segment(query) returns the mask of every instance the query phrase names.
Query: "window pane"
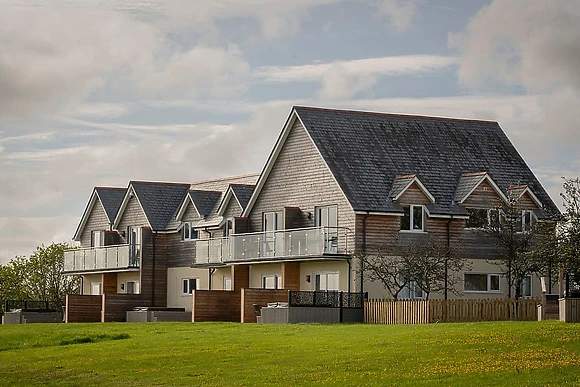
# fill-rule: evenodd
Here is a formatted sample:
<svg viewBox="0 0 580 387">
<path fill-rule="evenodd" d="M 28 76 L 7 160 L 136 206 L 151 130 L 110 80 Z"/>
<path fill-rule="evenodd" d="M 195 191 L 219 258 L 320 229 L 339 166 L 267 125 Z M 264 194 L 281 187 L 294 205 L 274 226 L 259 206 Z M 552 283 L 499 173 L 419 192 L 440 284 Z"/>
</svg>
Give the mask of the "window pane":
<svg viewBox="0 0 580 387">
<path fill-rule="evenodd" d="M 410 206 L 403 206 L 404 214 L 402 218 L 401 219 L 401 230 L 410 230 Z"/>
<path fill-rule="evenodd" d="M 328 274 L 327 275 L 327 289 L 325 290 L 339 290 L 339 274 L 337 273 L 330 273 Z"/>
<path fill-rule="evenodd" d="M 416 230 L 423 230 L 423 207 L 421 206 L 413 206 L 413 229 Z"/>
<path fill-rule="evenodd" d="M 487 291 L 488 287 L 487 286 L 487 274 L 464 274 L 464 290 L 469 291 Z"/>
<path fill-rule="evenodd" d="M 337 206 L 329 206 L 328 209 L 328 226 L 331 227 L 337 227 Z"/>
<path fill-rule="evenodd" d="M 274 276 L 267 276 L 263 277 L 263 288 L 266 289 L 275 289 L 276 283 L 276 277 Z"/>
<path fill-rule="evenodd" d="M 492 291 L 498 291 L 500 290 L 500 286 L 499 275 L 490 275 L 489 278 L 490 283 L 489 290 Z"/>
<path fill-rule="evenodd" d="M 488 218 L 488 213 L 486 209 L 468 209 L 469 215 L 469 219 L 467 220 L 466 227 L 471 228 L 482 228 L 486 226 Z"/>
<path fill-rule="evenodd" d="M 190 239 L 190 225 L 189 223 L 185 223 L 184 226 L 184 239 Z"/>
<path fill-rule="evenodd" d="M 183 282 L 182 292 L 183 294 L 187 294 L 188 292 L 189 284 L 187 279 L 184 279 Z"/>
<path fill-rule="evenodd" d="M 527 276 L 523 279 L 522 284 L 522 290 L 521 292 L 523 297 L 531 297 L 532 295 L 531 282 L 531 276 Z"/>
</svg>

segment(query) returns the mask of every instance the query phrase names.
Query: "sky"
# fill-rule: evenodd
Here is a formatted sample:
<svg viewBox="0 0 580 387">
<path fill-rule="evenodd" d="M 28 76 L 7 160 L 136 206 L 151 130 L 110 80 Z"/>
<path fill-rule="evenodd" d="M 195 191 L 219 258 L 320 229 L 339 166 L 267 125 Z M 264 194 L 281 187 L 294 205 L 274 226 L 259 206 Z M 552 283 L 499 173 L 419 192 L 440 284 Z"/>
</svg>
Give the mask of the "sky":
<svg viewBox="0 0 580 387">
<path fill-rule="evenodd" d="M 390 112 L 497 120 L 559 207 L 562 178 L 579 176 L 580 66 L 580 1 L 511 0 L 473 1 L 395 0 L 0 0 L 0 264 L 20 255 L 29 256 L 38 245 L 71 240 L 94 186 L 127 186 L 130 179 L 187 182 L 233 175 L 260 172 L 293 104 Z"/>
</svg>

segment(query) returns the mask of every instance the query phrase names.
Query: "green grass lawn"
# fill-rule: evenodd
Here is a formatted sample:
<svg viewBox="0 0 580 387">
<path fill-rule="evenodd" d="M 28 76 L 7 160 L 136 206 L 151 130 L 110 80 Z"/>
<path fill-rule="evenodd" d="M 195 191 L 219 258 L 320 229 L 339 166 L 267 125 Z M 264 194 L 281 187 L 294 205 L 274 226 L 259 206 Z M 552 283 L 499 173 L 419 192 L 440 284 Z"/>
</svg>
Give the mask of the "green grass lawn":
<svg viewBox="0 0 580 387">
<path fill-rule="evenodd" d="M 540 386 L 580 385 L 580 325 L 555 322 L 505 322 L 493 323 L 410 325 L 269 325 L 226 323 L 128 323 L 88 324 L 37 324 L 0 326 L 0 386 L 41 384 L 56 385 L 146 385 L 251 386 L 264 384 L 289 385 L 404 385 L 419 386 L 448 385 L 471 386 L 535 385 Z"/>
</svg>

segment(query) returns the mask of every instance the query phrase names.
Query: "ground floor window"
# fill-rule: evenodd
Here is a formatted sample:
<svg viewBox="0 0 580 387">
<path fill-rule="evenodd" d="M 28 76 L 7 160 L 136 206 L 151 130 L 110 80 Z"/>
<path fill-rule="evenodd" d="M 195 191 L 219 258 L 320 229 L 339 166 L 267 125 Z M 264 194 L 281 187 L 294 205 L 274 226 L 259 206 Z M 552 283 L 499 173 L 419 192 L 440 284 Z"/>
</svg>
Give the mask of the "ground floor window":
<svg viewBox="0 0 580 387">
<path fill-rule="evenodd" d="M 339 272 L 324 272 L 322 273 L 314 273 L 314 280 L 315 278 L 314 284 L 315 290 L 320 291 L 339 291 Z"/>
<path fill-rule="evenodd" d="M 199 285 L 199 282 L 197 278 L 186 278 L 182 280 L 182 294 L 185 295 L 191 295 L 193 292 L 193 290 L 197 290 Z"/>
<path fill-rule="evenodd" d="M 500 274 L 486 274 L 464 273 L 464 292 L 500 292 Z"/>
<path fill-rule="evenodd" d="M 92 284 L 91 282 L 90 294 L 93 295 L 100 295 L 101 293 L 101 282 L 93 282 Z"/>
<path fill-rule="evenodd" d="M 262 276 L 262 289 L 283 289 L 282 279 L 281 275 L 266 275 Z"/>
<path fill-rule="evenodd" d="M 232 290 L 232 281 L 231 277 L 224 277 L 223 280 L 223 290 Z"/>
<path fill-rule="evenodd" d="M 424 294 L 423 290 L 419 287 L 415 281 L 410 281 L 401 291 L 399 294 L 399 299 L 423 299 L 425 295 Z"/>
<path fill-rule="evenodd" d="M 139 293 L 138 282 L 136 281 L 127 281 L 125 285 L 125 290 L 126 294 L 137 294 Z"/>
<path fill-rule="evenodd" d="M 532 296 L 532 276 L 528 275 L 523 280 L 521 286 L 521 296 L 527 298 L 531 298 Z"/>
</svg>

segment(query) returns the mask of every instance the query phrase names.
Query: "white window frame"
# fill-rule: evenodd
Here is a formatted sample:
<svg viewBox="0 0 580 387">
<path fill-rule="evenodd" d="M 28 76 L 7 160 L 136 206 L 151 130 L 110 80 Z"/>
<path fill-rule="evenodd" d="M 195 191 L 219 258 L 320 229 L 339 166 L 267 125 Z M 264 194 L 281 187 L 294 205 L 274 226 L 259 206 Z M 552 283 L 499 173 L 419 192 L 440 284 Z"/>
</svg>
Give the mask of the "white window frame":
<svg viewBox="0 0 580 387">
<path fill-rule="evenodd" d="M 91 247 L 103 247 L 104 245 L 104 232 L 100 230 L 93 230 L 95 231 L 91 231 Z M 98 236 L 98 237 L 95 236 L 99 235 Z"/>
<path fill-rule="evenodd" d="M 181 241 L 193 241 L 198 239 L 199 234 L 198 230 L 194 229 L 193 224 L 192 222 L 185 222 L 182 224 L 181 237 Z"/>
<path fill-rule="evenodd" d="M 232 290 L 232 278 L 230 277 L 223 277 L 223 290 Z"/>
<path fill-rule="evenodd" d="M 535 220 L 535 215 L 533 210 L 522 210 L 521 213 L 520 222 L 519 220 L 518 228 L 522 227 L 521 228 L 521 230 L 518 230 L 517 233 L 529 233 L 531 230 L 531 226 Z M 530 224 L 526 223 L 526 215 L 529 214 L 529 223 Z"/>
<path fill-rule="evenodd" d="M 464 273 L 464 293 L 501 293 L 501 275 L 496 273 Z M 487 290 L 469 290 L 465 289 L 465 283 L 466 285 L 465 277 L 468 275 L 484 275 L 486 276 L 487 286 Z M 493 277 L 497 277 L 498 279 L 498 289 L 491 289 L 491 278 Z"/>
<path fill-rule="evenodd" d="M 527 275 L 522 282 L 521 287 L 521 292 L 522 298 L 532 298 L 533 296 L 533 278 L 531 275 Z M 529 294 L 525 294 L 525 288 L 528 287 L 529 285 Z"/>
<path fill-rule="evenodd" d="M 262 231 L 273 232 L 284 229 L 283 218 L 283 212 L 281 211 L 271 211 L 269 212 L 263 212 L 262 215 Z M 274 228 L 267 229 L 267 224 L 268 226 L 267 219 L 268 217 L 272 217 L 272 219 L 274 222 Z"/>
<path fill-rule="evenodd" d="M 313 275 L 312 287 L 314 291 L 340 291 L 340 272 L 336 271 L 322 271 L 318 272 L 314 272 Z M 330 275 L 336 275 L 338 278 L 337 289 L 328 289 L 328 282 L 329 284 L 328 277 Z M 317 289 L 317 277 L 320 276 L 325 276 L 326 289 Z"/>
<path fill-rule="evenodd" d="M 425 224 L 426 218 L 425 214 L 426 214 L 424 205 L 411 204 L 409 205 L 402 205 L 403 209 L 407 208 L 408 206 L 409 210 L 409 229 L 403 229 L 402 226 L 402 221 L 404 217 L 404 213 L 402 218 L 401 219 L 401 227 L 400 231 L 403 232 L 425 232 Z M 414 217 L 413 215 L 415 206 L 416 207 L 421 207 L 422 218 L 421 225 L 421 229 L 415 229 L 414 226 Z"/>
<path fill-rule="evenodd" d="M 199 278 L 195 277 L 191 277 L 187 278 L 183 278 L 181 284 L 181 288 L 182 296 L 188 296 L 192 295 L 193 291 L 194 290 L 199 290 L 200 286 L 200 283 Z M 195 289 L 192 288 L 191 283 L 191 281 L 195 281 Z M 184 290 L 187 289 L 187 291 Z"/>
<path fill-rule="evenodd" d="M 100 282 L 91 282 L 90 287 L 90 294 L 93 295 L 101 295 L 102 293 L 102 283 Z M 96 294 L 94 291 L 95 287 L 98 291 Z"/>
<path fill-rule="evenodd" d="M 137 281 L 127 281 L 125 284 L 125 293 L 128 294 L 139 294 L 139 282 Z M 133 292 L 129 292 L 129 285 L 130 283 L 133 284 Z"/>
<path fill-rule="evenodd" d="M 424 299 L 425 297 L 425 292 L 419 287 L 415 281 L 410 281 L 403 289 L 399 295 L 398 299 Z"/>
<path fill-rule="evenodd" d="M 276 290 L 283 289 L 282 278 L 283 277 L 279 274 L 270 274 L 266 275 L 262 275 L 261 286 L 262 289 Z M 266 287 L 266 280 L 271 278 L 275 279 L 274 280 L 274 286 L 273 288 L 269 287 Z"/>
</svg>

